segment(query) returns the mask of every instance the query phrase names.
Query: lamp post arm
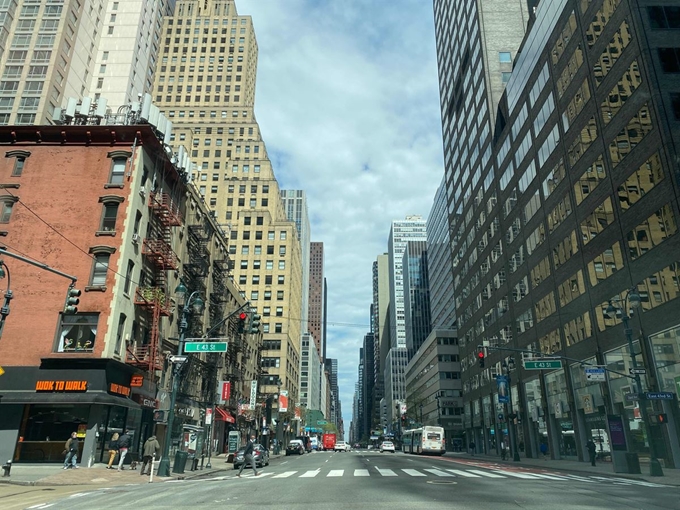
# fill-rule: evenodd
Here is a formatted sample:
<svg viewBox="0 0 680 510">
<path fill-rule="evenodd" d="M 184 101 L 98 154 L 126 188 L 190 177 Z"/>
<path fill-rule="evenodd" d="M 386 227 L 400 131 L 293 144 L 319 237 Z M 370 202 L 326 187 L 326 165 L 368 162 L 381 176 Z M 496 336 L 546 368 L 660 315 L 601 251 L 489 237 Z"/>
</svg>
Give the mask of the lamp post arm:
<svg viewBox="0 0 680 510">
<path fill-rule="evenodd" d="M 52 268 L 46 264 L 12 253 L 8 251 L 3 248 L 0 248 L 0 255 L 4 255 L 20 260 L 29 264 L 65 278 L 70 279 L 74 283 L 77 281 L 77 277 L 68 274 L 58 270 Z"/>
</svg>

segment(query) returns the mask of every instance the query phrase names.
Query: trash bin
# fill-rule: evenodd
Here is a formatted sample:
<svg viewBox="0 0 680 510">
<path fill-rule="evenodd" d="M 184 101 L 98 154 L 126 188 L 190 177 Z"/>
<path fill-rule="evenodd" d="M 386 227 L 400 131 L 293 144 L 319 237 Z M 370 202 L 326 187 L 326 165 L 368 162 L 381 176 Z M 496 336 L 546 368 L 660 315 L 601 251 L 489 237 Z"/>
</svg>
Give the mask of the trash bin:
<svg viewBox="0 0 680 510">
<path fill-rule="evenodd" d="M 187 452 L 181 451 L 176 451 L 175 458 L 172 471 L 174 473 L 183 474 L 185 470 L 188 455 Z"/>
<path fill-rule="evenodd" d="M 641 471 L 638 454 L 634 453 L 627 452 L 625 455 L 627 468 L 627 473 L 632 474 L 641 474 Z"/>
</svg>

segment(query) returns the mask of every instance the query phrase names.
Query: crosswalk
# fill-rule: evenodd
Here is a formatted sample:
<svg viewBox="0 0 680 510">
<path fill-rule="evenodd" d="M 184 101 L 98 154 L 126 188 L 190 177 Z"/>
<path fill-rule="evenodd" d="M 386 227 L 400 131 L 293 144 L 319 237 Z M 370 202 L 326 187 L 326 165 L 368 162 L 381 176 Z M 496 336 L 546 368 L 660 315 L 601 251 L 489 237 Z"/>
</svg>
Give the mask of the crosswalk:
<svg viewBox="0 0 680 510">
<path fill-rule="evenodd" d="M 261 471 L 258 478 L 268 477 L 272 479 L 293 478 L 330 478 L 353 477 L 427 477 L 473 479 L 506 479 L 544 481 L 579 482 L 597 484 L 608 483 L 618 485 L 636 485 L 650 487 L 668 487 L 665 485 L 639 480 L 613 477 L 583 476 L 561 473 L 542 473 L 512 470 L 490 469 L 451 469 L 440 467 L 414 469 L 410 468 L 395 469 L 382 468 L 373 466 L 369 469 L 335 469 L 325 470 L 320 468 L 304 471 L 294 470 L 279 472 Z M 234 478 L 234 476 L 224 476 L 210 479 L 213 480 L 224 480 Z M 251 473 L 243 474 L 243 478 L 253 478 Z"/>
</svg>

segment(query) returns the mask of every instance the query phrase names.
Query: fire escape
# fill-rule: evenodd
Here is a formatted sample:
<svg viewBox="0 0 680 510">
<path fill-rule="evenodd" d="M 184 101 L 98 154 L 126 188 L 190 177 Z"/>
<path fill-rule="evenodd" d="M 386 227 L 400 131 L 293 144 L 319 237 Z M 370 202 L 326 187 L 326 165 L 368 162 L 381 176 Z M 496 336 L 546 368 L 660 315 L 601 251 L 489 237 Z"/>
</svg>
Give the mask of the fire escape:
<svg viewBox="0 0 680 510">
<path fill-rule="evenodd" d="M 150 373 L 162 369 L 163 365 L 159 350 L 161 317 L 167 317 L 171 314 L 167 285 L 167 271 L 179 269 L 179 259 L 172 249 L 172 227 L 179 226 L 183 223 L 179 208 L 179 204 L 167 193 L 158 192 L 150 194 L 149 204 L 152 214 L 150 219 L 151 235 L 143 241 L 142 254 L 153 269 L 153 282 L 152 286 L 138 287 L 135 296 L 135 304 L 146 310 L 151 319 L 148 343 L 131 345 L 127 351 L 127 363 L 134 365 Z"/>
<path fill-rule="evenodd" d="M 212 226 L 207 219 L 202 219 L 199 223 L 188 226 L 187 247 L 187 255 L 188 259 L 183 265 L 183 275 L 184 283 L 191 292 L 198 291 L 206 296 L 206 280 L 209 274 L 210 264 L 210 253 L 208 247 L 214 233 Z M 189 326 L 188 335 L 197 337 L 203 335 L 203 323 L 201 317 L 196 316 L 191 319 Z"/>
</svg>

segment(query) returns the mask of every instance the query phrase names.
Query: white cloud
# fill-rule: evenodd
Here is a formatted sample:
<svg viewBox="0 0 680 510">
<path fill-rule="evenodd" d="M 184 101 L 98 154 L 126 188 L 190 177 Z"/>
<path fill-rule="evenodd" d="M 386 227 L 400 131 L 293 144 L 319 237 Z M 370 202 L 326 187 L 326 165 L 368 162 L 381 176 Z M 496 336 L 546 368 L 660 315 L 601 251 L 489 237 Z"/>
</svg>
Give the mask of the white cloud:
<svg viewBox="0 0 680 510">
<path fill-rule="evenodd" d="M 328 310 L 328 356 L 338 358 L 340 393 L 347 431 L 350 423 L 359 351 L 369 324 L 369 307 L 372 299 L 371 266 L 377 255 L 386 251 L 390 222 L 412 213 L 427 216 L 443 173 L 441 133 L 432 4 L 422 0 L 397 0 L 388 2 L 371 0 L 336 1 L 326 0 L 236 0 L 239 14 L 252 16 L 259 47 L 259 58 L 255 112 L 279 183 L 282 189 L 304 189 L 307 193 L 313 240 L 324 242 L 329 293 Z M 333 322 L 364 327 L 334 326 Z"/>
</svg>

